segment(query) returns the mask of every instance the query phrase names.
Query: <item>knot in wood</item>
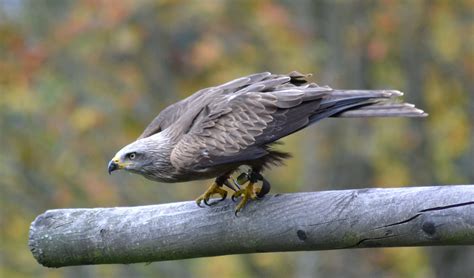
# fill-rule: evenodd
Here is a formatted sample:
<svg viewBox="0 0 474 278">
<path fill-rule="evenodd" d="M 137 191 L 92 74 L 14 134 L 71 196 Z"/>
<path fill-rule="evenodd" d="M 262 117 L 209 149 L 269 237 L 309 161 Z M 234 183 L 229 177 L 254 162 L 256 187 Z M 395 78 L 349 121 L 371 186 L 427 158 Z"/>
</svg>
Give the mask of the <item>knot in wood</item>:
<svg viewBox="0 0 474 278">
<path fill-rule="evenodd" d="M 431 236 L 435 234 L 436 230 L 435 224 L 433 222 L 429 221 L 422 223 L 422 230 L 426 233 Z"/>
</svg>

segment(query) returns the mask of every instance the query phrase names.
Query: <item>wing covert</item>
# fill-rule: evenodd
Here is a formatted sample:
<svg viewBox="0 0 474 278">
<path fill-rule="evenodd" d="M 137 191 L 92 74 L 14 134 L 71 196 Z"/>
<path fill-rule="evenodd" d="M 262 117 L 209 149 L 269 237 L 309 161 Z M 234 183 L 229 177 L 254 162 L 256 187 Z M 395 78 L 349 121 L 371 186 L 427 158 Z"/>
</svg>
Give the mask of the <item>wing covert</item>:
<svg viewBox="0 0 474 278">
<path fill-rule="evenodd" d="M 200 113 L 204 114 L 193 126 L 189 132 L 182 137 L 175 147 L 171 155 L 171 161 L 175 167 L 180 168 L 195 167 L 193 168 L 207 167 L 211 165 L 226 163 L 244 159 L 253 159 L 266 153 L 260 148 L 251 148 L 255 142 L 255 138 L 262 134 L 269 124 L 273 119 L 272 115 L 277 109 L 277 100 L 272 94 L 260 94 L 249 92 L 241 92 L 234 94 L 221 94 Z"/>
<path fill-rule="evenodd" d="M 295 72 L 288 75 L 271 75 L 267 73 L 257 74 L 235 80 L 220 86 L 221 90 L 219 94 L 208 96 L 212 98 L 201 112 L 198 120 L 194 122 L 189 132 L 182 137 L 175 147 L 171 155 L 171 161 L 175 167 L 186 169 L 192 168 L 196 169 L 209 167 L 227 163 L 255 160 L 269 153 L 265 145 L 304 127 L 309 123 L 308 117 L 318 109 L 320 100 L 332 89 L 325 87 L 320 87 L 313 83 L 300 86 L 305 83 L 306 75 Z M 232 86 L 232 91 L 227 89 L 230 84 L 238 84 L 238 86 Z"/>
</svg>

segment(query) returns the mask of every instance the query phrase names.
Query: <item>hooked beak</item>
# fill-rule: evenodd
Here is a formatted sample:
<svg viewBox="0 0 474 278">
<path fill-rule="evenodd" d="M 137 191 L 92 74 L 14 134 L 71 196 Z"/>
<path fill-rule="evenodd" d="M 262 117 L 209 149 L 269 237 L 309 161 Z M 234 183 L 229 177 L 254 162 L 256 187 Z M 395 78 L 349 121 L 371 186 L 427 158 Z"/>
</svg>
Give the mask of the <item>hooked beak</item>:
<svg viewBox="0 0 474 278">
<path fill-rule="evenodd" d="M 123 168 L 123 165 L 121 165 L 119 160 L 118 158 L 114 158 L 109 162 L 108 166 L 108 170 L 109 176 L 113 171 L 118 170 Z"/>
</svg>

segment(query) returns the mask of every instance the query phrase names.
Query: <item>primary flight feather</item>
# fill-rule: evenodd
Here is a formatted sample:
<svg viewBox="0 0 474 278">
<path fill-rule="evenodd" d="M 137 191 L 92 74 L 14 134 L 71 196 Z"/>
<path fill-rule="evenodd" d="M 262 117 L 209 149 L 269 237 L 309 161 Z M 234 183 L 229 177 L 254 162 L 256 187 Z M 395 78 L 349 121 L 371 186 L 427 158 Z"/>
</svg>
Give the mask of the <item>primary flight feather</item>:
<svg viewBox="0 0 474 278">
<path fill-rule="evenodd" d="M 109 173 L 115 170 L 122 169 L 142 175 L 148 179 L 164 182 L 180 182 L 201 179 L 217 178 L 210 188 L 196 200 L 199 206 L 203 200 L 207 205 L 212 194 L 220 194 L 223 200 L 228 192 L 221 188 L 225 185 L 236 191 L 232 198 L 243 197 L 235 211 L 241 210 L 248 200 L 264 196 L 270 190 L 270 183 L 260 174 L 263 169 L 273 165 L 279 165 L 289 154 L 272 149 L 271 145 L 281 138 L 289 135 L 327 117 L 422 117 L 428 115 L 411 104 L 397 102 L 394 98 L 403 95 L 397 90 L 338 90 L 308 82 L 308 76 L 295 71 L 286 75 L 280 75 L 263 72 L 243 77 L 218 86 L 200 90 L 189 97 L 167 107 L 151 122 L 138 139 L 121 149 L 110 162 L 108 168 Z M 250 170 L 240 175 L 237 181 L 230 176 L 242 165 L 249 166 Z M 254 189 L 254 184 L 261 181 L 262 188 Z M 245 189 L 239 187 L 247 182 Z"/>
</svg>

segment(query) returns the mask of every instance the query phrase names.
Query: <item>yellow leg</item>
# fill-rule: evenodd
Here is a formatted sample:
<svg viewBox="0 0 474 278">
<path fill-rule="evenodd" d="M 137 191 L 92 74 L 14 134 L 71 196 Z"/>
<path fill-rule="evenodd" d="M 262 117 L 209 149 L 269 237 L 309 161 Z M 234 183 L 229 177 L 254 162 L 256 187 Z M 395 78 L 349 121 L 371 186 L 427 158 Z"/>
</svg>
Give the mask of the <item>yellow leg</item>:
<svg viewBox="0 0 474 278">
<path fill-rule="evenodd" d="M 213 205 L 225 199 L 227 195 L 227 191 L 223 189 L 215 182 L 204 192 L 204 193 L 195 200 L 198 206 L 201 206 L 201 202 L 205 201 L 204 202 L 207 206 Z M 210 198 L 213 194 L 218 194 L 221 196 L 221 200 L 212 203 L 208 203 L 208 202 Z"/>
<path fill-rule="evenodd" d="M 247 186 L 244 188 L 239 190 L 233 194 L 232 199 L 234 199 L 238 197 L 242 197 L 242 199 L 237 206 L 235 210 L 235 214 L 236 214 L 245 206 L 249 199 L 253 200 L 257 198 L 256 193 L 254 189 L 254 184 L 253 182 L 249 182 Z"/>
</svg>

